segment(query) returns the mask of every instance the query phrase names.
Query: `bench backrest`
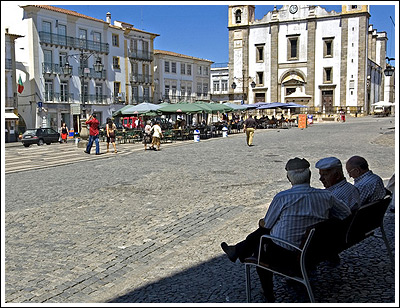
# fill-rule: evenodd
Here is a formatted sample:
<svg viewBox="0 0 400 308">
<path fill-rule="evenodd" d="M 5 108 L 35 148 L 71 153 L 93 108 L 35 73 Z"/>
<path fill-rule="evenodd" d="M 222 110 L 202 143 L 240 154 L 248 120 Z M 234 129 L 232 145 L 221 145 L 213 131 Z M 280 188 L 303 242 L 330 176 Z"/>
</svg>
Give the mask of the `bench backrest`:
<svg viewBox="0 0 400 308">
<path fill-rule="evenodd" d="M 385 196 L 384 198 L 370 203 L 362 206 L 354 213 L 345 237 L 346 246 L 350 246 L 355 244 L 361 241 L 367 237 L 373 234 L 374 230 L 382 225 L 383 221 L 384 215 L 391 201 L 391 196 Z"/>
<path fill-rule="evenodd" d="M 343 234 L 344 222 L 337 219 L 332 218 L 318 223 L 308 228 L 308 230 L 314 230 L 314 232 L 308 247 L 307 252 L 307 262 L 317 263 L 326 259 L 333 254 L 338 253 L 339 242 L 343 240 Z"/>
</svg>

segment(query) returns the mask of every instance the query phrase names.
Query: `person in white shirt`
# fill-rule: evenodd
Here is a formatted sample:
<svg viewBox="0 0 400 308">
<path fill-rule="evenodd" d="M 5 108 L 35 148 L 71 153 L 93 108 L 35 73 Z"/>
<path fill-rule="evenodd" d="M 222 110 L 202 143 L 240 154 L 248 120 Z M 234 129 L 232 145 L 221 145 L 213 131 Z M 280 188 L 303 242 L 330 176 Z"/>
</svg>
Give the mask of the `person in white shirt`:
<svg viewBox="0 0 400 308">
<path fill-rule="evenodd" d="M 148 120 L 146 125 L 144 129 L 144 135 L 143 139 L 144 149 L 147 150 L 147 145 L 152 143 L 152 138 L 151 129 L 152 129 L 151 125 L 151 121 L 149 120 Z"/>
<path fill-rule="evenodd" d="M 159 123 L 158 121 L 153 125 L 152 129 L 153 133 L 152 138 L 152 145 L 151 145 L 154 150 L 159 151 L 160 149 L 160 141 L 163 136 L 161 128 Z"/>
</svg>

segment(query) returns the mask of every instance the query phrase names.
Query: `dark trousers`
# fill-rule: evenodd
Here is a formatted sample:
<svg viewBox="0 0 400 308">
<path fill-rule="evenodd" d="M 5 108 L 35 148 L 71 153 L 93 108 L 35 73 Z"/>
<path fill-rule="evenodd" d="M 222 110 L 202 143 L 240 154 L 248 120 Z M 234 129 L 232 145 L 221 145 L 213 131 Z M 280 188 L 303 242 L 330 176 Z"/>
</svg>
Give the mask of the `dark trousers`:
<svg viewBox="0 0 400 308">
<path fill-rule="evenodd" d="M 294 258 L 296 258 L 295 253 L 284 248 L 276 244 L 273 241 L 269 240 L 262 243 L 266 243 L 261 249 L 262 256 L 261 260 L 266 263 L 281 266 L 285 266 L 285 264 L 293 264 Z M 235 245 L 236 251 L 241 262 L 243 262 L 245 258 L 252 256 L 258 258 L 259 252 L 260 237 L 265 234 L 269 234 L 271 230 L 261 227 L 248 235 L 245 240 L 240 242 Z M 273 273 L 267 270 L 257 267 L 256 269 L 260 279 L 264 294 L 269 302 L 274 302 L 273 287 Z"/>
</svg>

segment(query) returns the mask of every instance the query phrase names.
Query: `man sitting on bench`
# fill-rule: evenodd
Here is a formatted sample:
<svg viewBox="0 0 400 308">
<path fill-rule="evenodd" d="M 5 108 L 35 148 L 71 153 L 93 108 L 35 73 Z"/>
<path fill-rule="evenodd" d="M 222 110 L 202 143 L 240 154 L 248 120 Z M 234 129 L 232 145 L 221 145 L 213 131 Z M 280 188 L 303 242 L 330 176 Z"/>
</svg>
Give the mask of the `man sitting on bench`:
<svg viewBox="0 0 400 308">
<path fill-rule="evenodd" d="M 383 199 L 387 193 L 386 189 L 381 178 L 370 170 L 366 159 L 360 156 L 353 156 L 346 162 L 346 168 L 348 175 L 354 179 L 354 186 L 357 187 L 360 193 L 360 205 L 367 204 L 377 200 Z"/>
<path fill-rule="evenodd" d="M 306 160 L 297 157 L 288 161 L 285 168 L 287 172 L 287 177 L 293 188 L 278 193 L 273 199 L 264 218 L 259 220 L 259 228 L 247 236 L 246 239 L 234 245 L 230 246 L 224 242 L 220 243 L 223 250 L 232 262 L 236 262 L 237 258 L 242 262 L 248 257 L 253 256 L 258 257 L 260 237 L 265 234 L 269 234 L 287 241 L 299 247 L 308 227 L 332 217 L 342 220 L 349 216 L 351 212 L 347 205 L 343 202 L 335 197 L 331 192 L 325 189 L 317 189 L 310 186 L 311 172 L 309 168 L 311 164 Z M 268 241 L 268 245 L 265 250 L 268 251 L 267 257 L 273 258 L 273 261 L 269 259 L 265 262 L 277 261 L 284 265 L 285 260 L 285 256 L 290 257 L 292 248 L 282 243 L 278 244 L 272 241 Z M 275 302 L 273 291 L 273 276 L 272 272 L 257 267 L 257 272 L 260 279 L 264 294 L 268 302 Z"/>
<path fill-rule="evenodd" d="M 338 199 L 343 201 L 350 209 L 353 212 L 360 207 L 360 195 L 358 189 L 352 184 L 347 181 L 344 175 L 341 161 L 335 157 L 327 157 L 319 160 L 315 165 L 315 166 L 319 171 L 320 178 L 319 179 L 327 190 L 331 191 Z"/>
</svg>

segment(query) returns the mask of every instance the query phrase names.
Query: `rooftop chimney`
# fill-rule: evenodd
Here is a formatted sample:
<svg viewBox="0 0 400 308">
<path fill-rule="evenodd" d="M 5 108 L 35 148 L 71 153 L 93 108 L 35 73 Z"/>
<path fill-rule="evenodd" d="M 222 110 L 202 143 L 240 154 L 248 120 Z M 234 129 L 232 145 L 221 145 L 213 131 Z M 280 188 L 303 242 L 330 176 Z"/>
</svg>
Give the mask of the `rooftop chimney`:
<svg viewBox="0 0 400 308">
<path fill-rule="evenodd" d="M 106 17 L 106 22 L 110 24 L 111 22 L 111 13 L 109 12 L 107 12 Z"/>
</svg>

